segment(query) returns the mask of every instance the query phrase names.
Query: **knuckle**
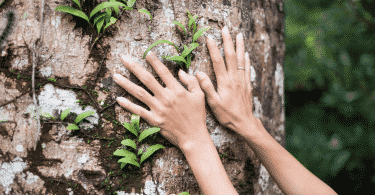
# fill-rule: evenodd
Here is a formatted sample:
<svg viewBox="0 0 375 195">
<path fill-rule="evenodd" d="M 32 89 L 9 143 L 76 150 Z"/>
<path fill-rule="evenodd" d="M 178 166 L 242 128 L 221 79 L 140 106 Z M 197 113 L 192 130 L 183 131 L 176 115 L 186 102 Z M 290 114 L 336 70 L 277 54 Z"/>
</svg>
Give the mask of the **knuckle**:
<svg viewBox="0 0 375 195">
<path fill-rule="evenodd" d="M 141 88 L 137 90 L 137 93 L 138 97 L 146 97 L 147 93 L 148 93 L 145 89 Z"/>
</svg>

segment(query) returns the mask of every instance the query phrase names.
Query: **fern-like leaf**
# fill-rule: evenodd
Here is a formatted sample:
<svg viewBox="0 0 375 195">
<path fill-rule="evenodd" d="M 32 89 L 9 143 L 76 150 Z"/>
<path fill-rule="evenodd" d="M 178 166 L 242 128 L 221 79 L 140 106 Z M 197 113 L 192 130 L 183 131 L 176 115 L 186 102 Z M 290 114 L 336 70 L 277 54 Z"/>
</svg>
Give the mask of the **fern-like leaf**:
<svg viewBox="0 0 375 195">
<path fill-rule="evenodd" d="M 135 154 L 127 150 L 123 149 L 120 149 L 116 150 L 113 154 L 113 155 L 120 156 L 127 156 L 136 158 Z"/>
<path fill-rule="evenodd" d="M 160 131 L 160 128 L 156 127 L 152 127 L 154 128 L 150 128 L 144 131 L 140 134 L 139 141 L 140 142 L 147 137 L 152 134 L 156 133 Z"/>
<path fill-rule="evenodd" d="M 95 113 L 94 111 L 89 111 L 82 113 L 78 116 L 77 117 L 75 120 L 75 123 L 78 123 L 85 118 Z"/>
<path fill-rule="evenodd" d="M 112 13 L 112 10 L 110 8 L 106 8 L 105 11 L 107 14 L 105 18 L 105 22 L 107 25 L 110 21 Z"/>
<path fill-rule="evenodd" d="M 168 57 L 167 59 L 171 60 L 177 63 L 178 62 L 184 62 L 186 64 L 187 63 L 185 59 L 184 58 L 184 57 L 176 55 L 172 56 L 174 57 Z"/>
<path fill-rule="evenodd" d="M 105 12 L 98 14 L 98 16 L 94 18 L 94 25 L 96 25 L 96 24 L 101 18 L 106 17 L 107 13 Z"/>
<path fill-rule="evenodd" d="M 152 20 L 152 16 L 148 10 L 141 8 L 143 9 L 139 9 L 138 12 L 148 14 L 150 16 L 150 20 Z"/>
<path fill-rule="evenodd" d="M 138 135 L 137 131 L 134 130 L 134 126 L 128 123 L 123 122 L 122 125 L 136 136 L 138 137 Z"/>
<path fill-rule="evenodd" d="M 128 7 L 133 7 L 134 3 L 135 5 L 136 0 L 129 0 L 127 3 Z"/>
<path fill-rule="evenodd" d="M 80 128 L 78 126 L 74 124 L 70 124 L 67 128 L 67 130 L 77 130 Z"/>
<path fill-rule="evenodd" d="M 71 0 L 76 3 L 80 8 L 81 10 L 81 8 L 80 4 L 78 0 Z"/>
<path fill-rule="evenodd" d="M 70 112 L 70 108 L 69 108 L 65 110 L 64 110 L 61 115 L 61 120 L 63 121 L 65 118 Z"/>
<path fill-rule="evenodd" d="M 189 48 L 184 45 L 184 50 L 181 55 L 181 56 L 185 58 L 186 56 L 192 52 L 195 48 L 199 46 L 199 44 L 197 43 L 191 43 L 189 46 Z"/>
<path fill-rule="evenodd" d="M 99 21 L 96 26 L 97 26 L 98 33 L 98 35 L 103 25 L 105 18 L 106 17 L 102 17 Z"/>
<path fill-rule="evenodd" d="M 127 140 L 123 140 L 121 143 L 122 145 L 129 146 L 135 149 L 136 149 L 136 144 L 133 140 L 129 139 L 125 139 Z"/>
<path fill-rule="evenodd" d="M 137 162 L 136 162 L 135 158 L 134 158 L 125 157 L 121 159 L 117 162 L 121 162 L 136 165 L 134 166 L 140 167 L 139 163 Z"/>
<path fill-rule="evenodd" d="M 184 27 L 181 23 L 177 21 L 173 21 L 172 23 L 178 25 L 182 30 L 183 28 L 184 33 L 185 31 L 185 36 L 187 36 L 187 33 Z"/>
<path fill-rule="evenodd" d="M 117 19 L 113 17 L 111 17 L 111 21 L 108 23 L 106 25 L 103 30 L 103 31 L 109 26 L 113 24 L 117 21 Z"/>
<path fill-rule="evenodd" d="M 190 20 L 189 21 L 189 32 L 190 30 L 191 26 L 194 22 L 195 25 L 195 21 L 198 16 L 191 16 L 189 12 L 188 11 L 189 15 L 188 16 Z M 193 34 L 195 30 L 196 29 L 194 29 Z"/>
<path fill-rule="evenodd" d="M 52 116 L 48 113 L 46 113 L 42 116 L 45 116 L 47 118 L 53 118 L 54 121 L 55 119 L 56 118 Z"/>
<path fill-rule="evenodd" d="M 210 26 L 206 28 L 202 28 L 195 33 L 193 37 L 193 44 L 202 34 L 203 36 L 203 33 L 211 28 Z"/>
<path fill-rule="evenodd" d="M 112 7 L 115 11 L 118 16 L 119 13 L 119 8 L 117 7 Z M 109 2 L 116 2 L 116 0 L 109 0 Z"/>
<path fill-rule="evenodd" d="M 189 53 L 187 57 L 187 68 L 188 70 L 191 64 L 191 53 Z"/>
<path fill-rule="evenodd" d="M 90 19 L 97 13 L 102 10 L 109 7 L 115 7 L 119 8 L 117 7 L 122 6 L 128 7 L 124 4 L 122 3 L 115 1 L 117 2 L 104 2 L 98 5 L 94 8 L 90 14 Z"/>
<path fill-rule="evenodd" d="M 157 144 L 152 146 L 148 148 L 147 147 L 147 152 L 143 153 L 142 157 L 141 155 L 141 159 L 140 163 L 142 164 L 142 162 L 148 158 L 150 156 L 156 151 L 160 149 L 165 148 L 165 147 L 159 144 Z"/>
<path fill-rule="evenodd" d="M 63 5 L 56 7 L 55 11 L 60 11 L 68 13 L 82 18 L 88 21 L 89 23 L 89 19 L 86 14 L 85 15 L 82 11 L 78 10 L 66 5 Z"/>
<path fill-rule="evenodd" d="M 171 42 L 166 40 L 159 40 L 157 41 L 150 46 L 146 51 L 143 56 L 143 58 L 145 58 L 147 54 L 152 48 L 158 44 L 167 43 L 173 45 L 176 49 L 178 53 L 179 51 L 178 47 Z"/>
<path fill-rule="evenodd" d="M 136 155 L 140 155 L 143 151 L 143 148 L 142 148 L 138 150 L 138 154 Z"/>
<path fill-rule="evenodd" d="M 133 129 L 138 133 L 140 131 L 139 124 L 140 116 L 135 114 L 132 114 L 131 120 L 132 126 L 133 124 Z"/>
</svg>

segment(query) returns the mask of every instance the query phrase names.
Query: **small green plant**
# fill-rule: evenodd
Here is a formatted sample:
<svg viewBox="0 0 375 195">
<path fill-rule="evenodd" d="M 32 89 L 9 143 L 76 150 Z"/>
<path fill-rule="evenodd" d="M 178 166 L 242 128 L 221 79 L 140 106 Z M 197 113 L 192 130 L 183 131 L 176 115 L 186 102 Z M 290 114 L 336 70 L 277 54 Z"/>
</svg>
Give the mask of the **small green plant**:
<svg viewBox="0 0 375 195">
<path fill-rule="evenodd" d="M 193 41 L 189 46 L 189 48 L 187 45 L 183 45 L 184 49 L 180 56 L 178 55 L 172 56 L 174 57 L 168 56 L 162 56 L 163 58 L 171 60 L 177 63 L 182 69 L 182 63 L 185 63 L 187 69 L 190 67 L 191 63 L 191 53 L 195 48 L 199 46 L 199 44 L 198 43 L 194 43 L 199 37 L 203 35 L 203 33 L 211 28 L 212 27 L 204 28 L 203 28 L 199 30 L 194 34 L 194 33 L 196 29 L 196 25 L 195 21 L 197 17 L 198 16 L 192 16 L 188 10 L 187 9 L 188 17 L 190 18 L 188 26 L 190 31 L 191 26 L 193 23 Z M 147 54 L 152 48 L 158 44 L 167 43 L 174 46 L 176 48 L 177 52 L 179 52 L 179 48 L 173 43 L 167 40 L 158 40 L 149 47 L 145 52 L 143 56 L 143 58 L 145 58 Z M 174 21 L 171 23 L 178 25 L 179 29 L 182 29 L 184 32 L 185 38 L 187 38 L 188 34 L 185 29 L 183 25 L 179 22 L 178 21 Z"/>
<path fill-rule="evenodd" d="M 89 17 L 84 13 L 81 11 L 82 10 L 80 4 L 79 0 L 72 0 L 78 5 L 81 10 L 80 10 L 78 10 L 66 5 L 63 5 L 56 7 L 55 11 L 62 11 L 82 18 L 86 20 L 90 25 L 96 26 L 99 36 L 100 32 L 100 31 L 105 21 L 106 24 L 103 30 L 103 31 L 109 26 L 116 23 L 117 19 L 113 17 L 112 16 L 112 12 L 111 7 L 112 7 L 118 16 L 119 12 L 119 6 L 124 6 L 124 10 L 132 10 L 133 8 L 132 6 L 135 4 L 136 0 L 131 0 L 127 1 L 127 5 L 124 4 L 120 2 L 118 2 L 114 0 L 108 0 L 111 2 L 104 2 L 96 6 L 91 12 Z M 152 17 L 150 13 L 145 9 L 139 9 L 138 12 L 143 13 L 150 15 L 152 21 Z M 94 23 L 93 25 L 89 22 L 93 17 L 95 14 L 97 14 L 94 19 Z M 106 10 L 104 12 L 100 12 L 100 11 L 104 9 Z M 96 42 L 99 37 L 95 39 Z M 125 0 L 122 1 L 126 2 Z"/>
<path fill-rule="evenodd" d="M 48 78 L 48 80 L 52 81 L 57 82 L 55 78 Z"/>
<path fill-rule="evenodd" d="M 85 118 L 90 116 L 96 112 L 92 111 L 88 111 L 83 113 L 82 113 L 78 116 L 77 117 L 75 120 L 75 122 L 76 124 L 70 124 L 67 128 L 67 130 L 77 130 L 79 129 L 78 125 L 75 125 L 78 124 Z M 70 112 L 70 108 L 62 112 L 61 117 L 62 122 L 65 118 Z"/>
<path fill-rule="evenodd" d="M 121 158 L 118 162 L 120 163 L 121 161 L 121 170 L 127 163 L 132 164 L 138 167 L 140 167 L 139 163 L 136 160 L 137 158 L 135 154 L 127 150 L 123 149 L 117 149 L 113 154 L 117 156 L 122 156 L 125 158 Z M 136 136 L 138 137 L 139 127 L 139 116 L 134 114 L 132 116 L 135 118 L 131 119 L 131 124 L 123 122 L 122 125 Z M 150 146 L 147 150 L 148 151 L 144 152 L 140 149 L 139 148 L 137 156 L 138 155 L 142 154 L 140 161 L 140 165 L 146 159 L 150 156 L 156 151 L 160 149 L 165 147 L 159 144 L 155 144 L 157 145 Z M 139 143 L 147 137 L 152 134 L 156 133 L 160 131 L 160 128 L 156 127 L 154 127 L 143 131 L 139 136 Z M 137 146 L 135 142 L 130 139 L 126 139 L 121 142 L 122 145 L 129 146 L 136 150 L 137 150 Z"/>
</svg>

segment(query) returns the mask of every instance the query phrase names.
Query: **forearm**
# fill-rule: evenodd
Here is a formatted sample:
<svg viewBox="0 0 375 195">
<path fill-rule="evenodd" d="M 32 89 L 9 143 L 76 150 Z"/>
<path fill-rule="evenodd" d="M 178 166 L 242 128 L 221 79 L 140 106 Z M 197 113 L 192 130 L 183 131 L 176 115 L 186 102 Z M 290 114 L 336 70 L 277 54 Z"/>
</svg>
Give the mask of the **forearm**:
<svg viewBox="0 0 375 195">
<path fill-rule="evenodd" d="M 307 194 L 326 195 L 333 195 L 337 194 L 335 191 L 313 174 L 300 163 L 269 134 L 261 124 L 256 127 L 244 127 L 242 128 L 248 128 L 245 135 L 241 135 L 246 141 L 249 146 L 255 153 L 275 181 L 284 193 L 288 195 L 294 194 L 303 195 Z M 254 128 L 259 132 L 257 135 L 250 133 L 255 132 Z"/>
<path fill-rule="evenodd" d="M 220 159 L 217 151 L 209 134 L 206 134 L 209 136 L 203 136 L 203 141 L 195 143 L 185 147 L 182 151 L 185 156 L 202 191 L 204 195 L 238 195 L 229 178 L 224 168 Z"/>
</svg>

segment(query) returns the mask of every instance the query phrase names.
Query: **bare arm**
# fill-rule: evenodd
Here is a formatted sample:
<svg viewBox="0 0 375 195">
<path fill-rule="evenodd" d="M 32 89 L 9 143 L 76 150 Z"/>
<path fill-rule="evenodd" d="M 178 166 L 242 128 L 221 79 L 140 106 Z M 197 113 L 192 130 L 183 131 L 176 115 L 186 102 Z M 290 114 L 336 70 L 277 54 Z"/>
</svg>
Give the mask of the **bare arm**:
<svg viewBox="0 0 375 195">
<path fill-rule="evenodd" d="M 229 178 L 224 168 L 220 159 L 217 151 L 210 136 L 203 136 L 202 141 L 192 142 L 183 146 L 181 150 L 184 154 L 187 160 L 202 191 L 204 195 L 238 195 Z M 207 127 L 204 127 L 206 130 L 207 132 Z"/>
<path fill-rule="evenodd" d="M 277 184 L 280 187 L 284 194 L 290 195 L 294 194 L 303 195 L 313 194 L 320 195 L 338 195 L 335 191 L 313 174 L 301 164 L 268 133 L 259 120 L 257 126 L 251 125 L 250 124 L 241 126 L 243 132 L 247 132 L 242 137 L 244 138 L 249 146 L 255 153 Z"/>
</svg>

